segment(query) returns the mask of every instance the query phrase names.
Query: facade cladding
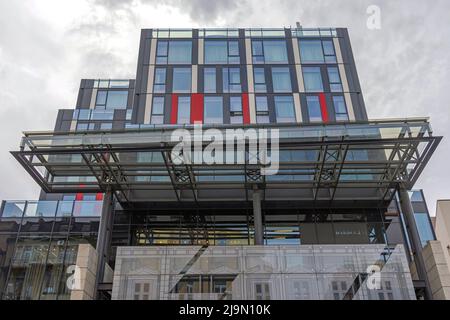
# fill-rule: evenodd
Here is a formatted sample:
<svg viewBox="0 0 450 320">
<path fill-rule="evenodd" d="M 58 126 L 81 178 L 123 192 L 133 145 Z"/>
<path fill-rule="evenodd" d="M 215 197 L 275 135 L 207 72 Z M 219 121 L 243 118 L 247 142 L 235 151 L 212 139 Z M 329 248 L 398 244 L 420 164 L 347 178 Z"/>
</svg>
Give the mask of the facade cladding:
<svg viewBox="0 0 450 320">
<path fill-rule="evenodd" d="M 0 218 L 0 292 L 3 299 L 414 299 L 418 296 L 430 297 L 422 261 L 417 256 L 417 246 L 434 238 L 422 192 L 407 195 L 441 138 L 433 136 L 427 119 L 368 121 L 347 30 L 343 29 L 144 29 L 141 33 L 136 80 L 82 80 L 75 109 L 59 110 L 54 132 L 25 133 L 20 150 L 11 152 L 42 188 L 39 201 L 3 201 Z M 191 131 L 198 122 L 221 131 L 230 128 L 263 128 L 280 130 L 279 172 L 275 175 L 261 175 L 261 168 L 249 163 L 249 150 L 242 165 L 176 164 L 171 153 L 170 133 L 179 127 Z M 380 287 L 368 289 L 368 267 L 379 266 L 381 274 Z M 82 284 L 69 286 L 73 264 L 83 270 Z M 414 284 L 408 267 L 415 262 L 418 276 Z M 84 251 L 87 244 L 95 248 L 95 254 Z"/>
</svg>

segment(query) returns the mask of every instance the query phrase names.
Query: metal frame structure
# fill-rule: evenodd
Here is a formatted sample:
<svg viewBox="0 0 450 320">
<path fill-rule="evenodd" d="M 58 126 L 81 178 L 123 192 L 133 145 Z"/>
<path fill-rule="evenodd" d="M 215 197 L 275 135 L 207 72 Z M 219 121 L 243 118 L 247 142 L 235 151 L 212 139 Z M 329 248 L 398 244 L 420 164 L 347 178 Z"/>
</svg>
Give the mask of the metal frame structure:
<svg viewBox="0 0 450 320">
<path fill-rule="evenodd" d="M 412 187 L 442 138 L 434 136 L 427 118 L 319 124 L 226 125 L 203 127 L 217 129 L 223 132 L 227 129 L 278 129 L 280 155 L 285 151 L 314 154 L 314 159 L 301 159 L 287 160 L 280 157 L 278 174 L 274 176 L 261 175 L 262 164 L 250 164 L 247 156 L 244 164 L 209 164 L 202 163 L 176 164 L 170 151 L 178 141 L 171 141 L 173 130 L 182 128 L 194 133 L 195 128 L 191 125 L 158 127 L 134 130 L 69 132 L 25 132 L 21 142 L 20 151 L 11 152 L 46 193 L 103 192 L 111 189 L 122 204 L 143 201 L 181 201 L 247 200 L 255 185 L 264 191 L 262 200 L 302 200 L 306 201 L 361 200 L 389 201 L 400 184 L 408 188 Z M 137 153 L 151 153 L 160 160 L 154 161 L 139 161 Z M 355 159 L 348 155 L 355 152 L 364 152 L 366 159 Z M 358 187 L 358 195 L 351 191 Z M 247 154 L 248 141 L 245 141 Z"/>
</svg>

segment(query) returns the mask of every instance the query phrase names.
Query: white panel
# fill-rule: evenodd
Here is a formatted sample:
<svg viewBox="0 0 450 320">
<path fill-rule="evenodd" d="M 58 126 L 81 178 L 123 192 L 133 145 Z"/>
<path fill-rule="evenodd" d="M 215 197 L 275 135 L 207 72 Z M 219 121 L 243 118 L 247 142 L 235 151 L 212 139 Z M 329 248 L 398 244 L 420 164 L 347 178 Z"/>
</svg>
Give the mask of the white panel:
<svg viewBox="0 0 450 320">
<path fill-rule="evenodd" d="M 248 95 L 249 99 L 249 109 L 250 119 L 250 123 L 255 124 L 256 122 L 256 112 L 255 99 L 255 95 L 252 93 L 251 93 Z"/>
<path fill-rule="evenodd" d="M 300 58 L 300 56 L 298 44 L 298 39 L 296 38 L 292 38 L 292 45 L 293 49 L 294 57 L 295 64 L 299 64 L 301 63 Z"/>
<path fill-rule="evenodd" d="M 342 54 L 338 38 L 333 38 L 333 41 L 335 49 L 337 61 L 337 63 L 342 64 L 343 62 Z"/>
<path fill-rule="evenodd" d="M 299 88 L 299 92 L 303 93 L 304 92 L 305 92 L 304 82 L 303 80 L 302 69 L 301 65 L 297 64 L 296 66 L 295 64 L 297 79 Z"/>
<path fill-rule="evenodd" d="M 203 39 L 199 39 L 198 42 L 198 64 L 204 64 L 204 41 Z"/>
<path fill-rule="evenodd" d="M 245 39 L 246 59 L 246 64 L 252 64 L 252 52 L 251 43 L 251 39 L 247 38 L 248 39 Z"/>
<path fill-rule="evenodd" d="M 353 121 L 356 120 L 353 107 L 351 98 L 350 93 L 346 92 L 348 93 L 344 93 L 345 101 L 347 108 L 349 119 L 349 120 Z"/>
<path fill-rule="evenodd" d="M 299 93 L 293 93 L 294 103 L 295 112 L 296 120 L 299 123 L 303 122 L 302 119 L 301 106 Z"/>
<path fill-rule="evenodd" d="M 95 109 L 96 102 L 97 90 L 99 89 L 95 88 L 92 91 L 92 93 L 90 103 L 90 109 Z"/>
<path fill-rule="evenodd" d="M 252 65 L 247 65 L 247 75 L 248 91 L 249 93 L 253 93 L 254 91 L 254 86 L 253 73 L 253 69 Z"/>
<path fill-rule="evenodd" d="M 154 65 L 150 65 L 147 77 L 147 86 L 146 93 L 152 93 L 153 91 L 154 73 L 155 67 Z"/>
<path fill-rule="evenodd" d="M 149 63 L 150 65 L 154 65 L 156 61 L 156 55 L 157 43 L 157 39 L 155 38 L 154 37 L 151 41 L 150 56 Z"/>
<path fill-rule="evenodd" d="M 192 69 L 191 88 L 191 92 L 193 93 L 197 93 L 197 88 L 198 70 L 198 66 L 196 65 L 192 65 Z"/>
<path fill-rule="evenodd" d="M 72 120 L 71 122 L 70 131 L 75 131 L 76 129 L 77 122 L 76 120 Z"/>
<path fill-rule="evenodd" d="M 145 109 L 144 116 L 144 124 L 149 124 L 150 122 L 151 113 L 152 105 L 152 94 L 147 94 L 146 97 Z"/>
<path fill-rule="evenodd" d="M 339 64 L 338 66 L 342 84 L 344 93 L 345 92 L 350 92 L 348 84 L 348 81 L 346 75 L 345 69 L 343 64 Z"/>
</svg>

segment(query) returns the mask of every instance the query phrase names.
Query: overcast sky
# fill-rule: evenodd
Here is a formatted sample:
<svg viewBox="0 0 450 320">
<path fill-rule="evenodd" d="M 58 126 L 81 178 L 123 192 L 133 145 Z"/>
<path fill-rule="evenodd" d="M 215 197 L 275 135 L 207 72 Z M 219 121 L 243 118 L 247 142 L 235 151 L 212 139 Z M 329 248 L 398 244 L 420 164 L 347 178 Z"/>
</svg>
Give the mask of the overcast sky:
<svg viewBox="0 0 450 320">
<path fill-rule="evenodd" d="M 422 116 L 430 116 L 435 135 L 449 135 L 450 91 L 450 0 L 425 1 L 401 0 L 307 0 L 266 1 L 162 0 L 158 1 L 146 0 L 22 0 L 18 1 L 0 0 L 0 199 L 37 199 L 40 189 L 8 152 L 18 149 L 22 130 L 52 130 L 58 108 L 74 108 L 80 78 L 135 78 L 140 28 L 165 27 L 271 27 L 295 26 L 297 20 L 305 27 L 348 27 L 368 114 L 371 119 Z M 430 210 L 434 216 L 436 199 L 450 198 L 450 140 L 445 137 L 415 187 L 424 189 Z M 369 5 L 377 5 L 381 10 L 381 30 L 369 30 L 366 25 L 368 17 L 366 10 Z"/>
</svg>

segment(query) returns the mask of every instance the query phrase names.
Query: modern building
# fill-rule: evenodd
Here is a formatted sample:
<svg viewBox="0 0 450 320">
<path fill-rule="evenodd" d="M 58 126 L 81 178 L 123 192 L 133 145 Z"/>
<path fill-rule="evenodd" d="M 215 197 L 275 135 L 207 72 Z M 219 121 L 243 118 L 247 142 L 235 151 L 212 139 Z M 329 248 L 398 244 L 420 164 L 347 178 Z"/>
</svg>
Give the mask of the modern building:
<svg viewBox="0 0 450 320">
<path fill-rule="evenodd" d="M 437 201 L 434 229 L 436 233 L 436 238 L 441 242 L 446 262 L 450 267 L 450 200 L 446 199 L 442 199 Z"/>
<path fill-rule="evenodd" d="M 141 33 L 136 78 L 128 80 L 82 79 L 75 109 L 59 110 L 54 131 L 25 132 L 19 148 L 11 153 L 43 189 L 38 201 L 4 201 L 0 212 L 0 291 L 2 299 L 382 299 L 433 298 L 421 247 L 432 234 L 423 229 L 420 205 L 410 200 L 410 192 L 442 137 L 434 136 L 427 118 L 368 120 L 347 29 L 341 28 L 308 29 L 299 27 L 273 29 L 144 29 Z"/>
</svg>

